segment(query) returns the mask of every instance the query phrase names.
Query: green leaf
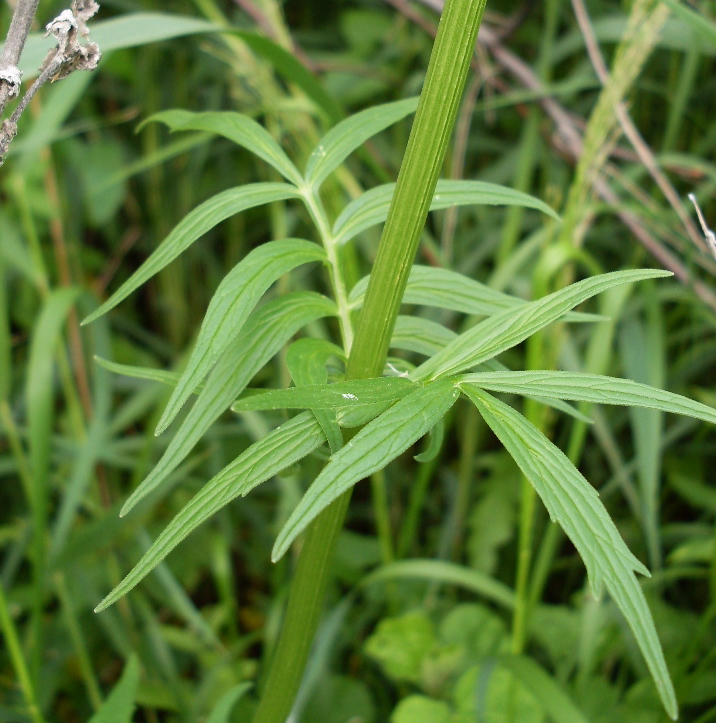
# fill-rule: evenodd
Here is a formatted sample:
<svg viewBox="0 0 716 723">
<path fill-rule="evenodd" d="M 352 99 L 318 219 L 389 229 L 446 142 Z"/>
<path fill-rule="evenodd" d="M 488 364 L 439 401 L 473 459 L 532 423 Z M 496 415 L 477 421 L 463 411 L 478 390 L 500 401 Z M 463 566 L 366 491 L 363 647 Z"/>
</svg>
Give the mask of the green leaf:
<svg viewBox="0 0 716 723">
<path fill-rule="evenodd" d="M 649 269 L 621 271 L 604 274 L 583 280 L 538 300 L 528 303 L 516 309 L 507 309 L 486 319 L 462 334 L 437 354 L 417 368 L 410 376 L 415 379 L 434 378 L 463 371 L 483 362 L 514 346 L 562 316 L 583 301 L 611 287 L 648 278 L 658 278 L 670 276 L 670 272 Z"/>
<path fill-rule="evenodd" d="M 55 385 L 54 375 L 55 363 L 55 351 L 60 341 L 62 330 L 68 315 L 81 293 L 81 289 L 74 286 L 52 290 L 46 298 L 34 327 L 30 344 L 25 385 L 30 460 L 34 484 L 33 490 L 38 502 L 44 504 L 44 494 L 49 470 Z"/>
<path fill-rule="evenodd" d="M 332 128 L 321 140 L 310 156 L 305 170 L 305 182 L 308 187 L 318 188 L 328 175 L 338 168 L 345 158 L 370 138 L 416 110 L 419 98 L 411 98 L 405 100 L 379 105 L 357 113 L 342 121 Z"/>
<path fill-rule="evenodd" d="M 228 31 L 238 36 L 253 52 L 269 61 L 273 68 L 289 82 L 298 86 L 315 105 L 321 111 L 334 123 L 339 122 L 345 115 L 344 111 L 331 94 L 327 92 L 319 80 L 289 51 L 262 35 L 244 31 L 237 31 L 233 28 Z"/>
<path fill-rule="evenodd" d="M 674 14 L 692 27 L 706 39 L 716 45 L 716 24 L 702 15 L 693 11 L 684 3 L 674 0 L 660 0 L 665 3 Z"/>
<path fill-rule="evenodd" d="M 92 41 L 97 42 L 103 53 L 106 54 L 113 50 L 140 46 L 187 35 L 222 30 L 222 26 L 196 18 L 170 14 L 150 13 L 131 13 L 107 20 L 92 20 L 89 25 Z M 41 33 L 33 33 L 28 38 L 21 58 L 20 67 L 26 80 L 36 75 L 49 50 L 57 44 L 53 37 L 47 38 Z"/>
<path fill-rule="evenodd" d="M 429 209 L 433 211 L 456 206 L 480 205 L 520 206 L 539 210 L 559 221 L 559 217 L 554 210 L 542 201 L 527 194 L 496 184 L 478 181 L 459 181 L 442 179 L 438 181 Z M 395 184 L 385 184 L 369 190 L 347 206 L 337 219 L 332 230 L 338 243 L 345 243 L 368 228 L 382 223 L 386 220 L 389 206 L 395 189 Z"/>
<path fill-rule="evenodd" d="M 332 301 L 314 292 L 305 291 L 289 293 L 268 302 L 256 310 L 249 318 L 244 327 L 213 369 L 196 401 L 172 439 L 156 466 L 137 488 L 123 506 L 119 516 L 125 515 L 143 498 L 153 490 L 184 460 L 191 450 L 220 415 L 225 412 L 254 376 L 290 339 L 297 331 L 308 323 L 324 316 L 335 315 L 337 309 Z"/>
<path fill-rule="evenodd" d="M 443 419 L 440 419 L 428 434 L 428 442 L 424 450 L 420 453 L 414 456 L 415 460 L 420 463 L 425 463 L 434 460 L 437 456 L 442 446 L 444 435 L 445 425 Z"/>
<path fill-rule="evenodd" d="M 328 380 L 327 361 L 334 357 L 340 359 L 344 364 L 346 357 L 342 349 L 336 345 L 323 339 L 306 338 L 297 340 L 288 348 L 285 359 L 287 367 L 295 385 L 300 386 L 315 384 L 325 384 Z M 334 411 L 311 409 L 314 415 L 321 426 L 328 442 L 332 453 L 337 452 L 343 445 L 343 437 Z"/>
<path fill-rule="evenodd" d="M 560 524 L 577 549 L 585 564 L 594 593 L 598 597 L 604 584 L 625 617 L 643 654 L 665 708 L 673 719 L 677 714 L 676 698 L 652 618 L 642 591 L 633 573 L 637 571 L 649 575 L 648 570 L 629 551 L 594 489 L 561 451 L 556 447 L 533 425 L 515 410 L 486 393 L 466 386 L 463 391 L 473 403 L 538 493 L 553 520 Z"/>
<path fill-rule="evenodd" d="M 321 445 L 325 440 L 320 426 L 311 413 L 303 413 L 285 423 L 255 443 L 207 483 L 173 519 L 162 532 L 151 547 L 130 572 L 94 610 L 98 612 L 108 607 L 132 589 L 183 540 L 198 526 L 239 495 L 244 495 L 255 487 L 301 459 Z"/>
<path fill-rule="evenodd" d="M 145 120 L 139 128 L 150 122 L 161 122 L 168 126 L 172 131 L 189 130 L 205 131 L 220 135 L 245 148 L 268 163 L 290 182 L 297 186 L 302 184 L 303 180 L 299 171 L 271 135 L 258 123 L 246 115 L 228 111 L 219 112 L 213 111 L 198 113 L 177 109 L 156 113 Z"/>
<path fill-rule="evenodd" d="M 629 380 L 592 374 L 557 371 L 502 371 L 463 375 L 459 384 L 473 384 L 477 387 L 494 391 L 530 395 L 536 395 L 596 403 L 650 408 L 696 418 L 716 424 L 716 411 L 710 407 L 683 396 Z"/>
<path fill-rule="evenodd" d="M 150 381 L 155 381 L 170 386 L 174 386 L 179 379 L 180 375 L 178 372 L 164 370 L 153 368 L 122 364 L 108 360 L 98 356 L 93 357 L 98 365 L 109 371 L 123 376 Z"/>
<path fill-rule="evenodd" d="M 226 275 L 213 296 L 199 332 L 198 338 L 188 362 L 157 426 L 156 434 L 160 434 L 169 425 L 196 387 L 201 382 L 239 333 L 243 324 L 262 295 L 276 279 L 299 265 L 314 261 L 324 261 L 325 253 L 321 247 L 314 243 L 299 239 L 284 239 L 263 244 L 253 250 Z"/>
<path fill-rule="evenodd" d="M 235 412 L 255 410 L 286 409 L 329 409 L 350 408 L 398 400 L 415 390 L 416 384 L 403 377 L 382 377 L 376 378 L 338 382 L 331 384 L 308 385 L 283 389 L 276 389 L 247 397 L 236 402 L 231 409 Z"/>
<path fill-rule="evenodd" d="M 331 459 L 310 487 L 279 534 L 272 553 L 272 560 L 279 560 L 297 536 L 325 507 L 360 480 L 383 468 L 432 428 L 454 403 L 459 395 L 452 382 L 448 380 L 421 387 L 399 401 L 379 417 L 367 425 Z"/>
<path fill-rule="evenodd" d="M 421 305 L 452 310 L 464 313 L 486 316 L 523 306 L 530 302 L 492 289 L 466 276 L 447 269 L 427 266 L 414 265 L 411 270 L 405 294 L 402 303 Z M 364 277 L 353 288 L 350 295 L 351 308 L 358 308 L 362 305 L 369 277 Z M 603 316 L 570 312 L 565 315 L 565 320 L 576 322 L 605 320 Z"/>
<path fill-rule="evenodd" d="M 246 209 L 280 200 L 300 197 L 297 189 L 293 186 L 281 183 L 257 183 L 225 191 L 209 199 L 193 210 L 180 222 L 152 254 L 128 280 L 105 302 L 81 323 L 87 324 L 108 312 L 153 276 L 165 267 L 200 237 L 222 221 Z"/>
<path fill-rule="evenodd" d="M 411 351 L 429 357 L 437 353 L 459 336 L 455 332 L 440 324 L 421 317 L 398 315 L 391 342 L 391 348 Z"/>
<path fill-rule="evenodd" d="M 514 609 L 515 603 L 515 594 L 510 587 L 479 571 L 454 563 L 429 559 L 414 559 L 395 562 L 382 566 L 371 573 L 361 581 L 360 587 L 364 587 L 378 582 L 383 583 L 397 579 L 414 578 L 454 585 L 463 588 L 494 602 L 508 610 Z"/>
<path fill-rule="evenodd" d="M 516 656 L 500 656 L 498 662 L 500 666 L 510 671 L 537 700 L 554 723 L 590 723 L 564 690 L 561 685 L 530 657 L 514 655 Z"/>
<path fill-rule="evenodd" d="M 249 682 L 239 683 L 233 687 L 218 700 L 211 713 L 205 723 L 230 723 L 231 719 L 231 711 L 236 703 L 253 685 Z"/>
<path fill-rule="evenodd" d="M 134 653 L 129 659 L 118 682 L 102 705 L 92 717 L 88 723 L 131 723 L 135 707 L 135 703 L 139 682 L 140 671 L 138 659 Z"/>
</svg>

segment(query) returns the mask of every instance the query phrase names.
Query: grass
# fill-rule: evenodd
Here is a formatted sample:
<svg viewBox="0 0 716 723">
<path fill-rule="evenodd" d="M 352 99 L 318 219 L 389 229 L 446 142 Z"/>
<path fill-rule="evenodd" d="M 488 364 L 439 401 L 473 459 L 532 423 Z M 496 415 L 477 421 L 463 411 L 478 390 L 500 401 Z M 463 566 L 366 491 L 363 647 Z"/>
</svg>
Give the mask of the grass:
<svg viewBox="0 0 716 723">
<path fill-rule="evenodd" d="M 191 209 L 225 189 L 279 180 L 274 171 L 243 149 L 195 132 L 167 135 L 159 123 L 133 130 L 155 110 L 237 110 L 260 121 L 299 166 L 339 115 L 416 94 L 426 68 L 436 19 L 428 10 L 360 4 L 323 13 L 308 5 L 263 17 L 263 31 L 285 48 L 296 42 L 314 75 L 303 76 L 272 47 L 246 46 L 237 35 L 206 34 L 112 51 L 97 74 L 70 78 L 40 93 L 0 174 L 3 284 L 0 369 L 3 495 L 0 621 L 6 643 L 0 657 L 0 720 L 87 721 L 119 685 L 136 701 L 135 720 L 248 720 L 265 677 L 296 562 L 295 549 L 273 566 L 269 561 L 274 540 L 324 462 L 311 456 L 215 515 L 125 598 L 99 615 L 91 613 L 195 493 L 248 446 L 287 419 L 285 412 L 224 414 L 133 514 L 118 519 L 119 509 L 167 449 L 175 426 L 159 438 L 152 435 L 170 393 L 162 383 L 111 373 L 92 359 L 181 372 L 212 296 L 227 271 L 265 241 L 312 233 L 309 213 L 292 200 L 276 199 L 265 209 L 249 209 L 216 227 L 109 315 L 82 329 L 77 323 L 126 280 Z M 534 210 L 481 205 L 432 212 L 420 240 L 419 263 L 458 270 L 498 290 L 534 300 L 587 275 L 626 268 L 668 266 L 682 278 L 614 287 L 583 309 L 609 316 L 609 322 L 552 326 L 499 357 L 511 369 L 558 369 L 626 377 L 713 404 L 713 261 L 695 245 L 699 228 L 687 226 L 609 111 L 622 96 L 649 152 L 681 199 L 695 191 L 708 221 L 714 218 L 712 107 L 713 41 L 705 30 L 692 37 L 687 15 L 666 18 L 660 38 L 624 36 L 626 15 L 606 4 L 590 6 L 590 23 L 618 90 L 600 90 L 570 6 L 555 0 L 529 14 L 507 39 L 486 36 L 486 53 L 473 61 L 481 73 L 464 98 L 442 175 L 504 184 L 544 199 L 568 221 L 559 226 Z M 470 716 L 474 690 L 495 720 L 665 720 L 644 664 L 611 599 L 592 599 L 581 562 L 481 417 L 461 399 L 444 418 L 442 443 L 431 450 L 429 438 L 355 489 L 297 710 L 297 721 L 407 721 L 427 710 L 436 722 Z M 504 397 L 559 446 L 597 489 L 628 546 L 653 574 L 643 582 L 685 720 L 706 721 L 714 717 L 714 638 L 713 431 L 708 424 L 655 411 L 574 403 L 593 425 L 508 394 Z M 330 220 L 365 189 L 395 180 L 411 123 L 402 120 L 372 139 L 322 186 L 321 201 Z M 343 247 L 342 269 L 348 289 L 371 269 L 380 235 L 373 227 Z M 223 15 L 250 31 L 252 22 L 232 4 L 180 3 L 172 11 L 218 23 Z M 279 280 L 269 300 L 289 292 L 331 292 L 321 275 L 308 265 Z M 403 310 L 461 333 L 475 324 L 476 316 L 414 303 Z M 280 358 L 251 381 L 253 387 L 283 388 L 291 381 Z M 324 316 L 309 322 L 311 338 L 338 340 L 340 325 Z M 501 28 L 511 8 L 488 6 L 487 29 Z M 103 17 L 159 6 L 126 4 L 103 7 Z M 576 173 L 571 160 L 581 136 L 588 148 Z M 418 359 L 413 349 L 388 359 L 396 367 Z M 436 453 L 420 464 L 410 454 Z M 598 173 L 594 191 L 583 182 Z"/>
</svg>

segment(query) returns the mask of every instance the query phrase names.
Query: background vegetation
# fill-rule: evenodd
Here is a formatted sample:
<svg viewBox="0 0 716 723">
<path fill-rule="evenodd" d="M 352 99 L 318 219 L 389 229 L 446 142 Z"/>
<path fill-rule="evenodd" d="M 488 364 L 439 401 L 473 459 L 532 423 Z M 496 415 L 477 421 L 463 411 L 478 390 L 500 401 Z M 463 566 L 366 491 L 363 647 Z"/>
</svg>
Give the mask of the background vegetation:
<svg viewBox="0 0 716 723">
<path fill-rule="evenodd" d="M 249 251 L 266 240 L 311 232 L 302 208 L 287 201 L 244 212 L 219 226 L 113 311 L 87 328 L 77 322 L 125 280 L 193 207 L 224 189 L 275 177 L 266 164 L 228 142 L 202 133 L 168 134 L 161 124 L 137 125 L 159 109 L 237 110 L 259 120 L 293 158 L 303 162 L 325 130 L 347 113 L 419 93 L 437 20 L 436 3 L 363 2 L 177 1 L 169 9 L 182 20 L 134 14 L 166 11 L 166 3 L 105 1 L 91 29 L 105 56 L 97 73 L 78 73 L 42 91 L 28 111 L 0 176 L 0 475 L 0 591 L 0 721 L 88 721 L 118 684 L 136 701 L 135 721 L 245 721 L 256 702 L 246 683 L 259 683 L 276 638 L 294 559 L 269 563 L 274 538 L 323 462 L 312 457 L 229 506 L 200 528 L 130 595 L 97 616 L 91 612 L 201 485 L 283 417 L 224 415 L 155 495 L 122 520 L 117 511 L 163 453 L 172 435 L 153 436 L 170 387 L 109 372 L 92 357 L 165 370 L 181 369 L 219 280 Z M 611 321 L 553 327 L 502 357 L 514 369 L 560 368 L 624 376 L 714 404 L 714 263 L 681 197 L 696 192 L 707 218 L 716 218 L 715 37 L 712 6 L 665 8 L 659 37 L 642 26 L 621 61 L 614 54 L 632 7 L 615 3 L 548 0 L 538 5 L 488 4 L 484 32 L 443 176 L 501 183 L 534 194 L 564 215 L 562 227 L 537 211 L 484 206 L 431 213 L 418 262 L 457 270 L 519 298 L 537 298 L 583 275 L 640 266 L 670 268 L 680 277 L 612 289 L 587 306 Z M 667 719 L 636 647 L 612 601 L 591 598 L 581 559 L 532 497 L 516 466 L 471 406 L 460 400 L 448 415 L 441 451 L 426 463 L 409 454 L 356 488 L 335 564 L 335 578 L 294 720 L 342 723 L 580 720 L 647 722 Z M 685 721 L 716 720 L 716 513 L 714 428 L 654 411 L 582 406 L 593 426 L 528 402 L 521 410 L 565 451 L 598 490 L 632 551 L 654 574 L 644 582 Z M 395 179 L 411 124 L 408 118 L 371 140 L 326 186 L 324 202 L 333 216 L 363 190 Z M 346 250 L 348 277 L 355 282 L 369 271 L 380 231 L 373 229 Z M 275 294 L 304 289 L 326 292 L 317 273 L 299 270 L 277 284 Z M 474 318 L 415 305 L 404 309 L 461 330 Z M 286 368 L 279 357 L 251 386 L 287 387 Z M 209 22 L 255 31 L 273 43 L 214 31 Z M 51 1 L 40 5 L 40 22 L 47 22 L 64 7 Z M 314 335 L 336 337 L 331 323 L 314 323 Z M 507 652 L 519 654 L 510 666 L 495 661 Z M 304 65 L 288 64 L 283 47 Z M 608 81 L 598 56 L 614 72 Z M 127 25 L 101 26 L 115 17 Z"/>
</svg>

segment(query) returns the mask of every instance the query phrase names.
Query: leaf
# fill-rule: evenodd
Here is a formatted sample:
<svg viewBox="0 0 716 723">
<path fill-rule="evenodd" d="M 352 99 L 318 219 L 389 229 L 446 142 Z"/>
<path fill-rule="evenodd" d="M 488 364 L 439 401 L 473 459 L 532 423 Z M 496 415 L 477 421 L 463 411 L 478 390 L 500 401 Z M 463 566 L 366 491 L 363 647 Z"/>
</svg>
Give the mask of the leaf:
<svg viewBox="0 0 716 723">
<path fill-rule="evenodd" d="M 354 114 L 334 126 L 321 140 L 310 156 L 305 171 L 305 182 L 307 186 L 314 189 L 318 188 L 328 175 L 341 165 L 345 158 L 370 138 L 416 110 L 419 98 L 411 98 L 372 107 Z"/>
<path fill-rule="evenodd" d="M 249 682 L 238 683 L 234 686 L 218 700 L 211 713 L 205 723 L 230 723 L 231 717 L 231 711 L 236 703 L 253 685 Z"/>
<path fill-rule="evenodd" d="M 558 371 L 501 371 L 495 372 L 469 374 L 461 377 L 461 383 L 472 384 L 480 388 L 498 392 L 545 396 L 571 400 L 615 405 L 645 407 L 696 418 L 716 425 L 716 411 L 710 407 L 683 396 L 629 380 L 593 374 Z"/>
<path fill-rule="evenodd" d="M 598 598 L 604 584 L 622 612 L 633 632 L 655 682 L 664 706 L 673 719 L 677 714 L 676 698 L 652 618 L 641 588 L 632 572 L 650 573 L 629 551 L 595 491 L 564 454 L 556 447 L 533 425 L 515 410 L 486 393 L 467 386 L 463 391 L 473 403 L 538 493 L 553 520 L 560 524 L 577 549 L 585 564 L 594 593 Z"/>
<path fill-rule="evenodd" d="M 497 291 L 466 276 L 447 269 L 427 266 L 415 265 L 411 269 L 407 287 L 402 302 L 404 304 L 414 304 L 447 309 L 464 313 L 486 316 L 523 306 L 529 302 L 519 298 Z M 358 308 L 362 305 L 369 278 L 364 276 L 353 288 L 350 295 L 351 308 Z M 570 312 L 565 315 L 565 319 L 573 322 L 600 321 L 606 318 L 598 315 Z"/>
<path fill-rule="evenodd" d="M 336 409 L 346 407 L 350 408 L 398 400 L 415 390 L 416 384 L 403 377 L 381 377 L 375 378 L 346 381 L 329 384 L 308 385 L 283 389 L 275 389 L 241 399 L 232 406 L 232 411 L 237 412 L 255 410 L 286 409 Z"/>
<path fill-rule="evenodd" d="M 315 105 L 321 111 L 334 123 L 339 122 L 345 115 L 344 111 L 331 94 L 327 92 L 319 80 L 290 52 L 264 36 L 256 33 L 236 30 L 232 28 L 227 31 L 239 36 L 253 52 L 269 61 L 273 68 L 288 81 L 298 86 Z"/>
<path fill-rule="evenodd" d="M 529 657 L 517 655 L 505 655 L 499 657 L 498 662 L 500 666 L 510 671 L 537 700 L 554 723 L 590 723 L 557 681 L 551 676 L 537 663 Z"/>
<path fill-rule="evenodd" d="M 130 572 L 94 610 L 99 612 L 115 602 L 133 588 L 183 540 L 198 526 L 239 495 L 244 495 L 256 486 L 297 462 L 325 442 L 321 427 L 310 413 L 303 413 L 285 423 L 252 445 L 206 484 L 182 509 L 165 528 L 151 547 Z"/>
<path fill-rule="evenodd" d="M 442 325 L 430 320 L 420 317 L 401 315 L 396 318 L 396 323 L 391 341 L 391 348 L 410 351 L 430 357 L 437 353 L 458 336 L 455 332 Z"/>
<path fill-rule="evenodd" d="M 440 419 L 428 434 L 428 442 L 424 450 L 420 453 L 414 456 L 415 460 L 420 463 L 425 463 L 434 460 L 437 456 L 441 449 L 444 437 L 445 425 L 443 419 Z"/>
<path fill-rule="evenodd" d="M 154 114 L 145 120 L 140 126 L 150 122 L 160 122 L 166 124 L 172 131 L 187 130 L 205 131 L 220 135 L 245 148 L 268 163 L 294 185 L 301 186 L 304 180 L 295 166 L 271 135 L 258 123 L 246 115 L 228 111 L 217 112 L 213 111 L 198 113 L 177 109 L 173 109 Z"/>
<path fill-rule="evenodd" d="M 98 356 L 93 357 L 98 365 L 109 371 L 123 376 L 150 381 L 155 381 L 170 386 L 174 386 L 178 381 L 180 376 L 178 372 L 123 364 L 111 361 Z"/>
<path fill-rule="evenodd" d="M 391 340 L 391 348 L 403 349 L 429 356 L 435 355 L 457 337 L 456 333 L 441 325 L 424 318 L 400 315 L 397 319 L 393 336 Z M 558 399 L 552 399 L 533 394 L 525 394 L 539 403 L 552 407 L 577 419 L 587 424 L 592 424 L 592 420 L 587 416 L 572 406 Z M 478 368 L 493 371 L 509 371 L 505 366 L 493 358 L 484 362 Z M 343 426 L 351 426 L 342 420 Z"/>
<path fill-rule="evenodd" d="M 226 275 L 213 296 L 201 326 L 197 340 L 186 367 L 169 400 L 156 429 L 157 436 L 169 425 L 191 394 L 234 340 L 254 306 L 273 282 L 285 273 L 302 264 L 325 260 L 325 251 L 315 243 L 299 239 L 286 239 L 266 243 L 254 249 Z"/>
<path fill-rule="evenodd" d="M 53 290 L 46 298 L 34 326 L 30 346 L 25 385 L 25 393 L 27 412 L 28 436 L 35 502 L 44 505 L 47 479 L 50 461 L 54 390 L 55 350 L 60 341 L 63 327 L 71 310 L 82 290 L 73 286 Z"/>
<path fill-rule="evenodd" d="M 554 210 L 542 201 L 529 195 L 501 185 L 479 181 L 460 180 L 460 181 L 441 179 L 437 183 L 430 206 L 432 211 L 458 206 L 473 205 L 487 205 L 518 206 L 537 209 L 558 221 L 559 217 Z M 367 191 L 348 205 L 336 220 L 332 231 L 337 243 L 345 243 L 368 228 L 382 223 L 386 220 L 388 210 L 395 188 L 395 183 L 382 185 Z"/>
<path fill-rule="evenodd" d="M 365 577 L 360 583 L 361 588 L 378 582 L 383 583 L 396 579 L 411 578 L 423 579 L 427 581 L 456 585 L 491 600 L 507 610 L 513 610 L 515 605 L 515 595 L 512 589 L 503 583 L 482 572 L 454 563 L 430 559 L 414 559 L 395 562 L 380 567 Z"/>
<path fill-rule="evenodd" d="M 309 488 L 279 534 L 272 553 L 272 561 L 279 560 L 297 536 L 325 507 L 360 480 L 383 468 L 432 428 L 454 403 L 459 395 L 452 382 L 448 380 L 421 387 L 399 401 L 379 417 L 368 424 L 337 453 L 333 455 L 326 466 Z"/>
<path fill-rule="evenodd" d="M 716 23 L 708 19 L 701 14 L 695 12 L 685 4 L 676 0 L 662 0 L 677 17 L 687 23 L 699 33 L 703 38 L 708 40 L 712 44 L 716 44 Z"/>
<path fill-rule="evenodd" d="M 88 723 L 131 723 L 135 706 L 135 701 L 138 689 L 140 669 L 137 656 L 133 654 L 129 658 L 119 681 L 115 686 L 110 694 Z"/>
<path fill-rule="evenodd" d="M 117 49 L 135 47 L 193 34 L 220 31 L 224 27 L 198 18 L 156 13 L 132 13 L 106 20 L 92 20 L 90 24 L 91 40 L 97 43 L 104 54 Z M 34 33 L 28 37 L 22 56 L 20 66 L 25 80 L 36 76 L 48 52 L 57 43 L 53 37 L 46 38 L 40 33 Z"/>
<path fill-rule="evenodd" d="M 670 272 L 659 270 L 629 270 L 603 274 L 580 281 L 543 298 L 526 304 L 516 309 L 507 309 L 484 320 L 462 334 L 437 354 L 422 364 L 410 376 L 415 380 L 438 377 L 463 371 L 483 362 L 514 346 L 562 316 L 576 305 L 596 294 L 617 285 L 649 278 L 658 278 L 670 276 Z"/>
<path fill-rule="evenodd" d="M 256 183 L 225 191 L 209 199 L 193 210 L 179 223 L 152 254 L 128 280 L 124 282 L 116 292 L 94 312 L 84 319 L 83 324 L 87 324 L 108 312 L 153 276 L 165 267 L 200 237 L 222 221 L 246 209 L 280 200 L 300 197 L 297 189 L 293 186 L 281 183 Z"/>
<path fill-rule="evenodd" d="M 312 384 L 325 384 L 328 380 L 327 361 L 334 356 L 345 363 L 345 354 L 341 348 L 327 340 L 307 338 L 295 342 L 287 349 L 285 361 L 290 374 L 296 386 L 302 386 Z M 321 426 L 331 449 L 331 453 L 337 452 L 343 445 L 343 436 L 337 421 L 335 412 L 331 410 L 324 410 L 312 409 L 314 415 Z"/>
<path fill-rule="evenodd" d="M 255 311 L 249 318 L 243 328 L 213 369 L 196 401 L 172 439 L 158 463 L 125 503 L 119 516 L 126 515 L 138 502 L 158 486 L 185 458 L 218 417 L 227 410 L 253 377 L 290 339 L 301 328 L 315 319 L 336 314 L 335 304 L 330 300 L 314 292 L 291 292 L 268 302 Z"/>
</svg>

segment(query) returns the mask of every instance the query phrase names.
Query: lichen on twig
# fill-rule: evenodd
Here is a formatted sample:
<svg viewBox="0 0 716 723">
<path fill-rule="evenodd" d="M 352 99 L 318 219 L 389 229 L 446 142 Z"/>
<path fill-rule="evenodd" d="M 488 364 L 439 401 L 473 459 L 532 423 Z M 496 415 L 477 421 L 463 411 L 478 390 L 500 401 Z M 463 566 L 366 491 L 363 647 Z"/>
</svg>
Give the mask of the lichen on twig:
<svg viewBox="0 0 716 723">
<path fill-rule="evenodd" d="M 45 36 L 53 35 L 57 40 L 57 46 L 49 51 L 40 69 L 40 73 L 20 101 L 11 115 L 0 126 L 0 165 L 2 165 L 10 143 L 16 135 L 18 121 L 27 106 L 36 93 L 45 83 L 60 80 L 76 70 L 94 70 L 101 58 L 101 52 L 97 44 L 93 42 L 82 44 L 79 39 L 90 36 L 86 23 L 100 8 L 94 0 L 73 0 L 70 9 L 66 9 L 46 26 Z M 17 66 L 39 0 L 18 0 L 0 62 L 0 113 L 4 110 L 7 100 L 20 94 L 21 74 Z"/>
</svg>

